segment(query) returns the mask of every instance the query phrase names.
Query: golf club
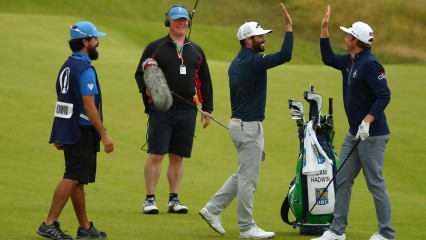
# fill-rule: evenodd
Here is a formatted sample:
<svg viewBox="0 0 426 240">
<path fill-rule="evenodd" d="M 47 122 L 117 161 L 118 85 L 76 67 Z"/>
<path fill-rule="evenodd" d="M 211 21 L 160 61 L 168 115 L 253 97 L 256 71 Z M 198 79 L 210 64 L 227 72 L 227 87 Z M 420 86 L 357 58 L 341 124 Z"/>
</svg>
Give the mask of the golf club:
<svg viewBox="0 0 426 240">
<path fill-rule="evenodd" d="M 201 113 L 207 116 L 211 119 L 216 122 L 222 126 L 227 129 L 229 129 L 228 127 L 219 121 L 214 118 L 211 114 L 200 109 L 195 105 L 190 102 L 182 97 L 178 94 L 172 91 L 170 91 L 170 93 L 178 98 L 182 101 L 190 106 L 195 108 Z"/>
<path fill-rule="evenodd" d="M 299 127 L 299 124 L 303 125 L 305 121 L 304 112 L 303 103 L 299 101 L 291 99 L 288 100 L 290 111 L 290 115 L 291 115 L 293 120 L 297 120 L 297 124 Z"/>
</svg>

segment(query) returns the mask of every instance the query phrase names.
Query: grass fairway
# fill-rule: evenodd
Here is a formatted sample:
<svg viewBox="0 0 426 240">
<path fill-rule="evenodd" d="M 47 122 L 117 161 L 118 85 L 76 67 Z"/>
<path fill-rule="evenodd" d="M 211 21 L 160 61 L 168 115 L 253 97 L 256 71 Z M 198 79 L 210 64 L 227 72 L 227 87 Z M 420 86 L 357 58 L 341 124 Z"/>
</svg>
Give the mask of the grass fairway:
<svg viewBox="0 0 426 240">
<path fill-rule="evenodd" d="M 168 187 L 166 175 L 167 161 L 163 162 L 163 171 L 156 194 L 161 213 L 157 216 L 148 216 L 140 213 L 144 197 L 143 167 L 147 154 L 139 149 L 145 141 L 146 123 L 147 118 L 143 112 L 143 105 L 133 77 L 142 49 L 119 33 L 97 23 L 97 29 L 108 33 L 107 37 L 101 40 L 99 61 L 94 62 L 103 90 L 105 124 L 115 143 L 115 152 L 109 155 L 99 153 L 97 181 L 86 188 L 86 196 L 89 219 L 95 222 L 96 226 L 109 234 L 109 239 L 119 240 L 144 239 L 238 239 L 238 231 L 235 201 L 222 215 L 223 221 L 227 234 L 222 237 L 215 233 L 202 221 L 197 212 L 237 168 L 236 153 L 228 133 L 220 125 L 213 123 L 204 131 L 198 124 L 192 159 L 185 160 L 185 172 L 180 194 L 182 201 L 191 208 L 189 214 L 180 216 L 166 214 Z M 0 91 L 1 119 L 0 144 L 0 239 L 43 239 L 34 232 L 46 217 L 55 187 L 62 177 L 64 167 L 63 154 L 48 144 L 56 99 L 55 82 L 59 68 L 70 53 L 67 43 L 68 35 L 67 27 L 81 19 L 73 17 L 0 13 L 0 20 L 4 26 L 0 32 L 1 57 L 0 62 Z M 336 146 L 337 152 L 348 128 L 342 104 L 340 72 L 321 65 L 299 65 L 289 64 L 269 71 L 267 117 L 264 122 L 267 159 L 262 165 L 258 189 L 255 195 L 254 218 L 260 227 L 277 233 L 276 239 L 311 239 L 302 236 L 281 221 L 279 211 L 290 182 L 294 178 L 298 149 L 295 123 L 288 115 L 287 98 L 302 99 L 303 92 L 311 82 L 324 99 L 331 97 L 335 98 Z M 426 103 L 425 65 L 385 65 L 392 96 L 392 100 L 386 111 L 391 131 L 391 139 L 386 149 L 384 173 L 392 205 L 393 223 L 398 239 L 424 239 L 424 233 L 419 229 L 424 225 L 423 216 L 426 211 L 425 146 L 426 139 L 424 130 L 426 115 L 421 106 Z M 377 228 L 373 200 L 367 189 L 363 177 L 359 176 L 354 186 L 347 232 L 348 239 L 367 239 Z M 214 117 L 226 123 L 230 115 L 227 69 L 230 62 L 210 60 L 209 64 L 213 80 L 215 105 Z M 78 225 L 70 202 L 59 217 L 64 231 L 74 236 Z M 154 22 L 145 26 L 159 27 Z M 159 37 L 166 33 L 157 31 Z"/>
</svg>

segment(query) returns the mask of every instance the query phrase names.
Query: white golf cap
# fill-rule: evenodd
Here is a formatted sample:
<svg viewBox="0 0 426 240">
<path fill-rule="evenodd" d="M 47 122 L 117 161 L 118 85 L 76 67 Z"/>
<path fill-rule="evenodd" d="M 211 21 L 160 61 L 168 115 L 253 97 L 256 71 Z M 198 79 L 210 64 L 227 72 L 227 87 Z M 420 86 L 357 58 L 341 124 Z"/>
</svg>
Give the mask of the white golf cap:
<svg viewBox="0 0 426 240">
<path fill-rule="evenodd" d="M 365 43 L 370 45 L 373 40 L 374 36 L 374 34 L 372 29 L 368 24 L 361 22 L 356 22 L 349 28 L 347 28 L 340 26 L 340 29 L 347 33 L 351 34 L 352 35 L 361 41 Z"/>
<path fill-rule="evenodd" d="M 247 22 L 240 26 L 240 27 L 238 31 L 237 36 L 239 40 L 242 40 L 249 37 L 254 36 L 266 34 L 272 32 L 272 30 L 265 30 L 256 22 Z"/>
</svg>

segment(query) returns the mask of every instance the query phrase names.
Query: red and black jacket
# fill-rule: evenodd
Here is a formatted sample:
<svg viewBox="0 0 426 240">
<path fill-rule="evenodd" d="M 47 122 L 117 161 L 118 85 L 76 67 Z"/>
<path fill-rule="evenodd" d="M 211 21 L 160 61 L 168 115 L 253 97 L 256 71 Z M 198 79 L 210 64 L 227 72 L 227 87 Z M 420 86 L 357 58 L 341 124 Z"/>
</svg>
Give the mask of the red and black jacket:
<svg viewBox="0 0 426 240">
<path fill-rule="evenodd" d="M 185 99 L 191 102 L 195 100 L 194 96 L 197 95 L 198 100 L 202 105 L 202 110 L 208 112 L 213 112 L 213 95 L 210 74 L 206 58 L 202 49 L 196 44 L 185 39 L 181 54 L 186 68 L 186 75 L 180 74 L 180 67 L 183 61 L 179 58 L 178 51 L 169 35 L 152 42 L 145 48 L 136 71 L 135 76 L 138 87 L 142 95 L 145 106 L 145 113 L 149 113 L 149 104 L 151 99 L 146 94 L 146 86 L 144 82 L 142 64 L 147 58 L 152 58 L 156 60 L 160 69 L 164 72 L 170 90 L 178 94 Z M 172 107 L 190 108 L 190 106 L 174 96 L 173 97 L 173 103 Z"/>
</svg>

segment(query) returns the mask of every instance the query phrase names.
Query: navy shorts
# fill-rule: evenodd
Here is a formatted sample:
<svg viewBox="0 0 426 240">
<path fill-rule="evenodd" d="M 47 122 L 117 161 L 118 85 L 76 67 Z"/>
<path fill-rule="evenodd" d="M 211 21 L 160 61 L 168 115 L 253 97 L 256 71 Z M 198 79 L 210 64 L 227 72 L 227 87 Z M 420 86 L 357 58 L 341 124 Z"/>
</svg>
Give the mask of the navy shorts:
<svg viewBox="0 0 426 240">
<path fill-rule="evenodd" d="M 151 103 L 149 112 L 148 143 L 148 153 L 163 155 L 168 153 L 172 153 L 187 158 L 191 157 L 194 136 L 197 111 L 195 108 L 179 108 L 173 107 L 165 112 L 161 112 L 155 109 Z"/>
<path fill-rule="evenodd" d="M 64 144 L 65 167 L 64 179 L 70 179 L 79 181 L 80 184 L 86 184 L 95 182 L 96 171 L 97 151 L 97 147 L 99 143 L 98 136 L 95 129 L 91 126 L 80 125 L 81 132 L 80 133 L 80 138 L 78 142 L 74 144 Z"/>
</svg>

